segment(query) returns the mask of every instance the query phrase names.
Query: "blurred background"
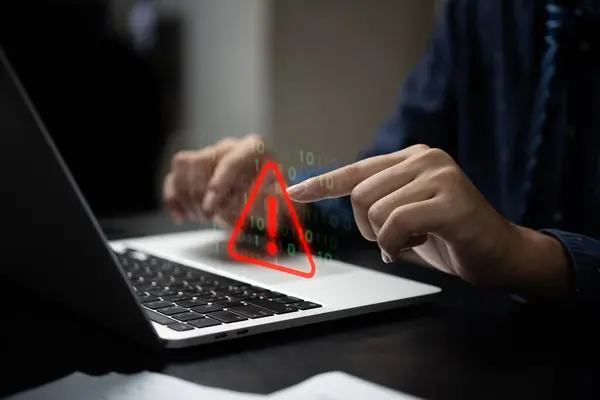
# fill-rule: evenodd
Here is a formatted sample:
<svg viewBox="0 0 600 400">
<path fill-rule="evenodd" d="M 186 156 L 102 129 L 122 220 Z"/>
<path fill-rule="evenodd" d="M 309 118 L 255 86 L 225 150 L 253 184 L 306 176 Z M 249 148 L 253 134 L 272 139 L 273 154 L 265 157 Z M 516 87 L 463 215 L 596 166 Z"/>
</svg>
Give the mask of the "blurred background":
<svg viewBox="0 0 600 400">
<path fill-rule="evenodd" d="M 11 0 L 0 1 L 0 43 L 14 65 L 50 133 L 95 212 L 103 217 L 145 212 L 160 208 L 161 185 L 172 155 L 178 150 L 200 148 L 228 136 L 240 137 L 250 132 L 260 132 L 274 145 L 283 161 L 301 170 L 310 152 L 315 164 L 351 161 L 370 143 L 379 125 L 390 116 L 403 81 L 423 52 L 434 23 L 437 0 Z"/>
</svg>

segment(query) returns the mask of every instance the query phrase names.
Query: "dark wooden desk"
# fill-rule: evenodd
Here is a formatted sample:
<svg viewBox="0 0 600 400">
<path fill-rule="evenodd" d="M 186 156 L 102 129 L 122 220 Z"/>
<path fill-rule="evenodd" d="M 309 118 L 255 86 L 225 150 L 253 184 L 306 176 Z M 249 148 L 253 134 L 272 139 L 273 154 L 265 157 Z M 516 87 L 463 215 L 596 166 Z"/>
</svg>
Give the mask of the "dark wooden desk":
<svg viewBox="0 0 600 400">
<path fill-rule="evenodd" d="M 23 290 L 6 285 L 2 337 L 2 364 L 11 371 L 1 379 L 2 395 L 33 387 L 69 374 L 77 370 L 96 375 L 114 371 L 124 373 L 150 370 L 217 387 L 260 393 L 270 393 L 322 372 L 338 370 L 426 399 L 499 399 L 600 398 L 597 337 L 600 330 L 589 320 L 599 313 L 590 313 L 586 319 L 577 313 L 522 306 L 503 294 L 477 290 L 451 277 L 410 263 L 382 264 L 377 247 L 367 246 L 345 252 L 345 258 L 362 265 L 442 286 L 445 292 L 432 304 L 365 316 L 170 353 L 155 354 L 78 319 Z M 105 225 L 111 237 L 148 234 L 178 229 L 185 230 L 196 227 L 189 225 L 174 227 L 165 217 L 143 217 L 124 220 L 107 221 Z M 41 337 L 36 330 L 49 325 L 54 328 Z"/>
</svg>

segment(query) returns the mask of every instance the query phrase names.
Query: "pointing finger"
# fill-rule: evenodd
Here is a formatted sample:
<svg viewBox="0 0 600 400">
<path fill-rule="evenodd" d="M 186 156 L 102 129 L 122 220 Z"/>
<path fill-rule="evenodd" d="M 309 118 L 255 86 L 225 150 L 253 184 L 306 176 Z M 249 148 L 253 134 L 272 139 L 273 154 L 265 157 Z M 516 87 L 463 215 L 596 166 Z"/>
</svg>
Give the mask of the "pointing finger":
<svg viewBox="0 0 600 400">
<path fill-rule="evenodd" d="M 425 151 L 429 147 L 422 145 L 417 145 L 405 149 L 395 153 L 369 158 L 349 165 L 310 179 L 296 185 L 292 186 L 287 189 L 289 195 L 292 200 L 299 202 L 312 202 L 330 198 L 335 198 L 349 195 L 356 186 L 364 180 L 377 173 L 401 162 L 413 155 Z"/>
</svg>

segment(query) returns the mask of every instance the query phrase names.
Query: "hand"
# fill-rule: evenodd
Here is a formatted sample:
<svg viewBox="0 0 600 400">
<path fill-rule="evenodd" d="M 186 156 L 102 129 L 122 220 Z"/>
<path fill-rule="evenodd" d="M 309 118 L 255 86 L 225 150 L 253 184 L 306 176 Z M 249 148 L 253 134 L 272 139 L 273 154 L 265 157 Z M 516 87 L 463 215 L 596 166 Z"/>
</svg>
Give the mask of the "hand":
<svg viewBox="0 0 600 400">
<path fill-rule="evenodd" d="M 388 263 L 396 259 L 402 251 L 411 248 L 432 266 L 448 273 L 457 275 L 474 284 L 499 287 L 534 296 L 560 295 L 567 291 L 567 260 L 561 244 L 553 238 L 512 224 L 499 214 L 469 180 L 451 157 L 441 150 L 418 145 L 391 154 L 369 158 L 303 182 L 287 189 L 291 199 L 300 202 L 311 202 L 350 194 L 356 223 L 361 233 L 366 239 L 377 242 L 382 252 L 382 258 Z"/>
<path fill-rule="evenodd" d="M 265 147 L 265 143 L 259 135 L 252 134 L 240 139 L 225 139 L 212 146 L 196 151 L 186 151 L 178 153 L 173 157 L 171 171 L 165 178 L 163 194 L 164 203 L 175 221 L 180 222 L 185 219 L 212 221 L 222 228 L 227 229 L 234 227 L 243 208 L 248 195 L 265 161 L 273 161 L 274 157 Z M 265 179 L 250 215 L 261 217 L 265 214 L 264 199 L 268 196 L 281 196 L 275 185 L 275 177 L 269 174 Z"/>
</svg>

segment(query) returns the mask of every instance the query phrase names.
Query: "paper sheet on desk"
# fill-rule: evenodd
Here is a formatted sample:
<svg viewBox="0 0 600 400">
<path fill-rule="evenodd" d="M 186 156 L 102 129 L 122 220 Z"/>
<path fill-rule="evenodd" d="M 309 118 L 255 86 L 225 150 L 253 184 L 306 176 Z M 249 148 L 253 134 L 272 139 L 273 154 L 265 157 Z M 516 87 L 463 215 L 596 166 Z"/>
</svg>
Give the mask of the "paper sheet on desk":
<svg viewBox="0 0 600 400">
<path fill-rule="evenodd" d="M 199 385 L 166 375 L 149 372 L 142 372 L 130 375 L 126 375 L 113 373 L 100 376 L 91 376 L 80 373 L 74 373 L 66 377 L 38 388 L 27 391 L 8 398 L 12 400 L 82 399 L 89 400 L 200 400 L 208 399 L 229 400 L 247 400 L 264 399 L 265 395 L 258 395 L 235 392 Z"/>
<path fill-rule="evenodd" d="M 289 388 L 274 393 L 266 398 L 273 400 L 370 400 L 421 400 L 415 397 L 409 396 L 357 378 L 342 372 L 330 372 L 315 376 Z"/>
<path fill-rule="evenodd" d="M 127 375 L 113 373 L 101 376 L 91 376 L 80 373 L 75 373 L 59 380 L 25 392 L 9 397 L 10 400 L 80 399 L 93 400 L 196 400 L 256 400 L 260 399 L 277 400 L 420 400 L 359 379 L 341 372 L 331 372 L 315 376 L 289 388 L 267 395 L 259 395 L 236 392 L 199 385 L 165 375 L 148 372 L 142 372 L 137 374 Z"/>
</svg>

